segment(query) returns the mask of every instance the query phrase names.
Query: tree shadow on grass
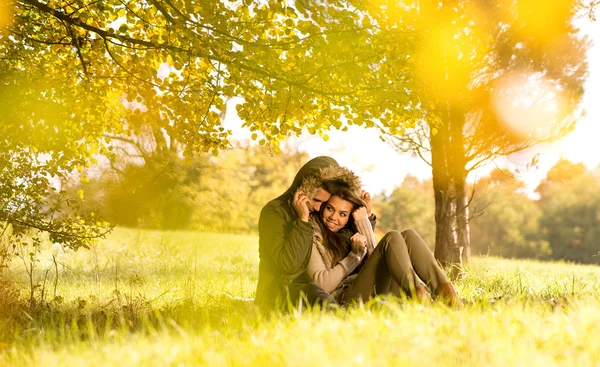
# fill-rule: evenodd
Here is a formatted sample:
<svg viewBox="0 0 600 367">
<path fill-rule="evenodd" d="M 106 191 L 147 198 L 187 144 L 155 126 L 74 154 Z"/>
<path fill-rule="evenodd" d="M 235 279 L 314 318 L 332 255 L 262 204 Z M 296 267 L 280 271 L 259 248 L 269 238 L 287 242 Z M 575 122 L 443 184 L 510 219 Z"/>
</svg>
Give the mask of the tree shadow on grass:
<svg viewBox="0 0 600 367">
<path fill-rule="evenodd" d="M 206 329 L 235 332 L 260 323 L 263 317 L 251 301 L 233 298 L 224 294 L 210 300 L 200 301 L 189 298 L 178 300 L 156 308 L 142 295 L 131 295 L 117 291 L 113 292 L 113 299 L 108 302 L 98 300 L 93 296 L 82 298 L 69 302 L 51 301 L 30 305 L 28 300 L 22 297 L 17 288 L 0 285 L 0 312 L 4 315 L 0 319 L 0 339 L 6 343 L 19 345 L 29 348 L 41 343 L 55 345 L 72 342 L 82 342 L 117 339 L 133 334 L 150 335 L 161 335 L 168 334 L 183 335 L 202 331 Z"/>
</svg>

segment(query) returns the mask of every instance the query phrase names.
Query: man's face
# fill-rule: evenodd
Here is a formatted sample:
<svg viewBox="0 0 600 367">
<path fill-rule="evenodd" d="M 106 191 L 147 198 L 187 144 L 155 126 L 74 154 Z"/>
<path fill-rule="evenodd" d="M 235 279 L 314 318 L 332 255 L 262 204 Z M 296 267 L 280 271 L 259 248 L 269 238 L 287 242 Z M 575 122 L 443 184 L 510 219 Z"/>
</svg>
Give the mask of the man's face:
<svg viewBox="0 0 600 367">
<path fill-rule="evenodd" d="M 317 212 L 320 210 L 321 206 L 323 203 L 328 201 L 330 197 L 330 193 L 321 188 L 320 187 L 318 191 L 315 195 L 309 202 L 308 206 L 309 208 L 312 212 Z"/>
</svg>

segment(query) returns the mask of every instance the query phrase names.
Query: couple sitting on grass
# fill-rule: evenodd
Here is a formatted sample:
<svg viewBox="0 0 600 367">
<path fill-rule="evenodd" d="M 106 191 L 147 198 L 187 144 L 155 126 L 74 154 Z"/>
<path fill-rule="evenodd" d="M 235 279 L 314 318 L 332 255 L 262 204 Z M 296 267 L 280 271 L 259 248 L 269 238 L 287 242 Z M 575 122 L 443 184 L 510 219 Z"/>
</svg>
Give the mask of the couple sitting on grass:
<svg viewBox="0 0 600 367">
<path fill-rule="evenodd" d="M 290 188 L 282 195 L 268 203 L 261 211 L 259 222 L 259 252 L 260 256 L 259 277 L 255 302 L 261 309 L 275 309 L 302 303 L 311 304 L 336 304 L 343 305 L 358 301 L 366 301 L 376 295 L 391 294 L 397 296 L 405 295 L 421 302 L 431 302 L 431 294 L 453 307 L 462 307 L 462 303 L 426 244 L 413 229 L 388 232 L 377 244 L 374 234 L 376 218 L 371 212 L 372 202 L 369 193 L 362 191 L 359 178 L 330 157 L 317 157 L 306 163 L 297 174 Z"/>
</svg>

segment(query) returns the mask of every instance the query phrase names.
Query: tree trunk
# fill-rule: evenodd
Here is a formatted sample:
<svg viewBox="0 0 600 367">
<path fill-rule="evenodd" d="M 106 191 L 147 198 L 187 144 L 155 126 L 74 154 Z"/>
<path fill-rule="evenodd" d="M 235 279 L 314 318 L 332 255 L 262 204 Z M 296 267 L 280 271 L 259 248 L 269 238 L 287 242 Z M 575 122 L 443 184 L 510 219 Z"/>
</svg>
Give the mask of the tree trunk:
<svg viewBox="0 0 600 367">
<path fill-rule="evenodd" d="M 468 220 L 469 216 L 468 207 L 468 198 L 466 192 L 466 180 L 464 142 L 463 134 L 464 116 L 461 112 L 448 107 L 445 121 L 435 126 L 436 133 L 431 133 L 432 172 L 434 189 L 436 233 L 435 254 L 436 259 L 445 267 L 454 266 L 451 272 L 452 277 L 458 276 L 462 270 L 462 266 L 467 262 L 470 249 L 470 238 Z"/>
<path fill-rule="evenodd" d="M 468 262 L 470 254 L 470 236 L 469 217 L 468 198 L 466 184 L 466 179 L 463 175 L 462 183 L 457 184 L 457 226 L 457 245 L 461 254 L 461 263 L 465 264 Z"/>
<path fill-rule="evenodd" d="M 468 262 L 468 257 L 470 250 L 470 242 L 468 210 L 468 202 L 466 182 L 466 161 L 464 143 L 464 131 L 465 115 L 463 111 L 451 105 L 449 108 L 450 126 L 451 146 L 451 161 L 450 170 L 454 186 L 456 214 L 456 249 L 458 252 L 458 260 L 456 263 L 461 267 L 456 270 L 461 270 L 462 266 Z"/>
<path fill-rule="evenodd" d="M 456 240 L 454 228 L 455 212 L 453 189 L 449 173 L 448 149 L 449 141 L 449 133 L 448 125 L 443 122 L 435 127 L 437 132 L 431 134 L 432 176 L 434 192 L 435 206 L 436 239 L 435 242 L 435 257 L 444 267 L 455 262 L 459 259 L 455 250 L 456 246 Z"/>
</svg>

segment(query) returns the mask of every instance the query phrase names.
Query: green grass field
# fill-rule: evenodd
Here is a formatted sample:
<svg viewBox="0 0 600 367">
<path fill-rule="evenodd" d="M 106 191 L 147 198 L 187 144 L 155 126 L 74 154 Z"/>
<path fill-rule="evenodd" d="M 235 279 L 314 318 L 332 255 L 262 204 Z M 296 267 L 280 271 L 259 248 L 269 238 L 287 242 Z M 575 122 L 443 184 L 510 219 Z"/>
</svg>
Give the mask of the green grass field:
<svg viewBox="0 0 600 367">
<path fill-rule="evenodd" d="M 260 315 L 250 303 L 239 299 L 253 296 L 257 279 L 258 258 L 256 237 L 192 232 L 164 232 L 117 229 L 94 249 L 67 253 L 51 248 L 44 249 L 35 277 L 40 286 L 35 290 L 40 295 L 43 287 L 45 302 L 33 309 L 28 308 L 29 281 L 21 263 L 15 259 L 0 289 L 0 365 L 87 366 L 184 366 L 195 365 L 228 366 L 247 365 L 284 366 L 348 365 L 441 366 L 600 366 L 600 267 L 491 258 L 472 258 L 467 276 L 455 284 L 467 306 L 463 311 L 453 311 L 439 304 L 428 306 L 401 300 L 381 299 L 361 307 L 332 311 L 311 310 L 284 315 Z M 57 256 L 59 274 L 57 283 L 51 255 Z M 16 282 L 22 287 L 16 290 L 9 285 Z"/>
</svg>

